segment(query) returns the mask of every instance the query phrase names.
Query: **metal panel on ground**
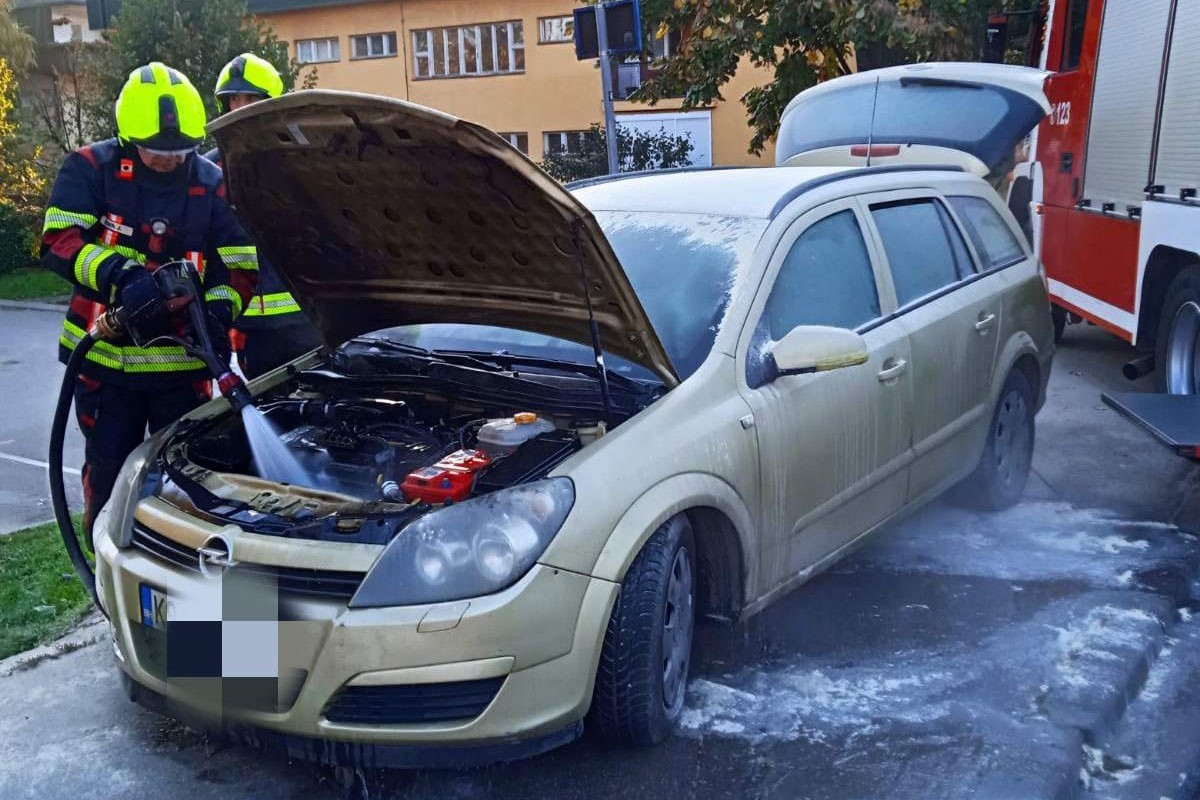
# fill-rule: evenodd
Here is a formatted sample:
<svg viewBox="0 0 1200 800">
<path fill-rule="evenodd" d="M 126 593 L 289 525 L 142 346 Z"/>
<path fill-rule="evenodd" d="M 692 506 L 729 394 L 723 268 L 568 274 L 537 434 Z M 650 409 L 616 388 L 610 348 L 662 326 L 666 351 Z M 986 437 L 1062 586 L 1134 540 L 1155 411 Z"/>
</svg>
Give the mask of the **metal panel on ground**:
<svg viewBox="0 0 1200 800">
<path fill-rule="evenodd" d="M 1097 211 L 1110 202 L 1117 212 L 1124 213 L 1128 206 L 1140 206 L 1144 200 L 1144 190 L 1149 181 L 1150 161 L 1158 88 L 1171 0 L 1109 0 L 1105 7 L 1089 126 L 1083 195 Z"/>
<path fill-rule="evenodd" d="M 1176 14 L 1169 57 L 1154 183 L 1162 185 L 1166 193 L 1176 196 L 1182 188 L 1197 189 L 1200 185 L 1200 2 L 1179 2 Z"/>
</svg>

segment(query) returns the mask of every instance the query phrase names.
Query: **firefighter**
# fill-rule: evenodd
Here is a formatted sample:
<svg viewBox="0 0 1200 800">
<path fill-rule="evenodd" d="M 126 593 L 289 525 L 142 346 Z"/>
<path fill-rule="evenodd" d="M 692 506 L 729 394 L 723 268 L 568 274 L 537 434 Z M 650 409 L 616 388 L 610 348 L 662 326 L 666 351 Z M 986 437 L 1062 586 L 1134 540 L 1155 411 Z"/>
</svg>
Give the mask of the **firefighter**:
<svg viewBox="0 0 1200 800">
<path fill-rule="evenodd" d="M 45 217 L 41 253 L 42 263 L 75 285 L 60 341 L 59 359 L 65 363 L 72 349 L 109 304 L 138 310 L 143 332 L 179 332 L 180 321 L 168 313 L 150 272 L 159 264 L 178 259 L 189 259 L 201 274 L 209 330 L 214 342 L 227 342 L 228 330 L 253 295 L 257 281 L 257 251 L 228 207 L 221 170 L 195 152 L 205 134 L 206 115 L 200 94 L 182 73 L 156 61 L 131 72 L 114 106 L 119 136 L 83 147 L 66 157 L 53 186 Z M 100 342 L 89 352 L 75 391 L 76 417 L 85 437 L 84 522 L 90 543 L 92 523 L 109 496 L 124 459 L 144 439 L 147 429 L 158 430 L 208 398 L 211 378 L 200 361 L 188 357 L 180 346 L 170 344 L 141 348 L 126 338 Z"/>
<path fill-rule="evenodd" d="M 249 379 L 255 378 L 319 346 L 321 342 L 315 328 L 302 311 L 278 272 L 264 259 L 260 257 L 260 279 L 257 292 L 248 305 L 231 336 L 231 342 L 243 374 Z M 256 101 L 279 96 L 284 90 L 282 78 L 271 63 L 251 53 L 244 53 L 232 59 L 222 70 L 215 86 L 216 101 L 221 113 L 232 111 Z M 205 155 L 220 166 L 221 162 L 219 151 L 215 148 Z"/>
</svg>

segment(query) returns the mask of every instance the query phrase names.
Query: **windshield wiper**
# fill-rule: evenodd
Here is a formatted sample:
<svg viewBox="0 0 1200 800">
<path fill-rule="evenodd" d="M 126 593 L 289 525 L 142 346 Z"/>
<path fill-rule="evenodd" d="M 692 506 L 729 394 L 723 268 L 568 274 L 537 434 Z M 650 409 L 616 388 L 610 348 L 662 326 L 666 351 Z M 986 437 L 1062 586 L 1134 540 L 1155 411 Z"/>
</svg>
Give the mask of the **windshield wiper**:
<svg viewBox="0 0 1200 800">
<path fill-rule="evenodd" d="M 371 338 L 354 338 L 348 343 L 366 347 L 375 347 L 380 349 L 414 356 L 430 362 L 439 361 L 460 366 L 466 366 L 493 372 L 501 369 L 495 364 L 476 358 L 471 354 L 463 351 L 436 350 L 432 351 L 418 346 L 383 338 L 379 339 Z"/>
<path fill-rule="evenodd" d="M 489 362 L 507 371 L 514 371 L 514 367 L 522 366 L 548 369 L 564 372 L 571 372 L 599 380 L 599 369 L 595 365 L 560 359 L 514 354 L 503 351 L 490 352 L 480 351 L 444 350 L 432 350 L 433 355 L 438 356 L 467 357 L 477 361 Z M 630 378 L 605 366 L 605 373 L 611 383 L 619 384 L 624 390 L 645 391 L 648 386 L 648 382 Z"/>
</svg>

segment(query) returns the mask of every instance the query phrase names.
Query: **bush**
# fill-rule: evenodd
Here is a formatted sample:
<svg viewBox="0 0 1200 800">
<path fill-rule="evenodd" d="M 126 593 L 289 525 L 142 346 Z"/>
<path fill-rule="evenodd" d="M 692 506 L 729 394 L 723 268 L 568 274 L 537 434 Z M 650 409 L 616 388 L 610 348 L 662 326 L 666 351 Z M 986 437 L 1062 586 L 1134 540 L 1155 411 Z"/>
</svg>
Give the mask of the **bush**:
<svg viewBox="0 0 1200 800">
<path fill-rule="evenodd" d="M 29 219 L 18 211 L 8 202 L 0 201 L 0 275 L 7 274 L 18 269 L 35 266 L 37 262 L 35 255 L 36 239 Z"/>
<path fill-rule="evenodd" d="M 627 172 L 688 166 L 694 146 L 689 136 L 668 134 L 663 128 L 654 133 L 621 127 L 618 123 L 617 153 L 619 171 Z M 559 152 L 547 154 L 541 165 L 544 170 L 559 181 L 566 182 L 599 176 L 607 173 L 607 143 L 605 129 L 599 125 L 593 125 L 583 134 L 581 144 L 577 152 Z"/>
</svg>

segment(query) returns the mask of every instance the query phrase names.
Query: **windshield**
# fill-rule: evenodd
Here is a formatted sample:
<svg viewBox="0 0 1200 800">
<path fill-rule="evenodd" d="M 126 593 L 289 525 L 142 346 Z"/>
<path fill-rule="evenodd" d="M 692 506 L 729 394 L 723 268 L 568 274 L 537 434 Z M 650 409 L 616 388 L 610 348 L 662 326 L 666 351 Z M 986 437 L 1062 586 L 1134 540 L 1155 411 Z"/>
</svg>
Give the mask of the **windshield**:
<svg viewBox="0 0 1200 800">
<path fill-rule="evenodd" d="M 722 322 L 740 267 L 748 263 L 767 224 L 765 220 L 701 214 L 648 212 L 601 211 L 594 213 L 681 378 L 691 375 L 707 357 Z"/>
<path fill-rule="evenodd" d="M 708 356 L 723 319 L 740 266 L 748 262 L 767 224 L 765 220 L 699 214 L 601 211 L 595 214 L 681 379 L 690 376 Z M 527 331 L 479 325 L 455 324 L 425 324 L 393 328 L 373 334 L 429 350 L 498 351 L 591 364 L 594 360 L 591 348 L 587 345 Z M 607 367 L 634 379 L 659 380 L 650 370 L 606 353 Z"/>
</svg>

